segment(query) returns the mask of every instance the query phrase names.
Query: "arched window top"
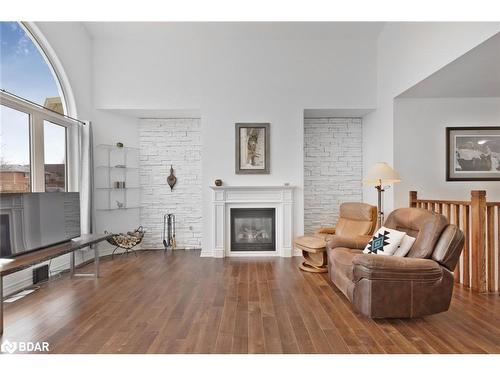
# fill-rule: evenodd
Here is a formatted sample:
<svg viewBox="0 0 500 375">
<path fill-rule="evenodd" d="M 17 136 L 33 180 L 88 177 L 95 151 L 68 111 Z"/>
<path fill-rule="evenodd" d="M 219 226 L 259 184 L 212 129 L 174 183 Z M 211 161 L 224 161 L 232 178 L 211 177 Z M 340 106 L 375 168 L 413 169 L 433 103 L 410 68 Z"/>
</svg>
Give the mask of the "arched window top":
<svg viewBox="0 0 500 375">
<path fill-rule="evenodd" d="M 31 35 L 19 22 L 0 22 L 0 87 L 5 90 L 63 114 L 66 107 L 63 103 L 64 99 L 61 90 L 57 77 L 44 52 Z"/>
</svg>

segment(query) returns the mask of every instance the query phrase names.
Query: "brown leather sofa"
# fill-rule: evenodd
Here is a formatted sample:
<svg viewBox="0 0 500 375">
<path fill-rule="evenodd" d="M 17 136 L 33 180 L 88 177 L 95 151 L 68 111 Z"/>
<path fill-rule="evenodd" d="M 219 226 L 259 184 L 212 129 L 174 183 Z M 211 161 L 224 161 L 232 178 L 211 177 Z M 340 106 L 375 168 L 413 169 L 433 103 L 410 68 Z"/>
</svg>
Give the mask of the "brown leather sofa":
<svg viewBox="0 0 500 375">
<path fill-rule="evenodd" d="M 448 224 L 447 219 L 442 215 L 421 208 L 401 208 L 393 211 L 384 223 L 386 227 L 405 232 L 416 239 L 410 251 L 406 257 L 387 256 L 361 253 L 372 236 L 334 236 L 327 244 L 329 275 L 332 281 L 353 304 L 356 310 L 367 317 L 376 318 L 404 318 L 424 316 L 448 310 L 450 304 L 454 282 L 453 271 L 459 259 L 464 243 L 463 233 L 457 226 Z"/>
</svg>

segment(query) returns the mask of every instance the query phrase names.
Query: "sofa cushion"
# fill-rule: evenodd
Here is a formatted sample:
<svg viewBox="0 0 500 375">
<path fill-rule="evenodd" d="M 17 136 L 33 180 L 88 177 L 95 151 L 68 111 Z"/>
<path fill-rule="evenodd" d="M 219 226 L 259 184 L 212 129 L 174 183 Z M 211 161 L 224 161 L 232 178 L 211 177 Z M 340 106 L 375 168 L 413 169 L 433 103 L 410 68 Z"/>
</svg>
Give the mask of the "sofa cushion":
<svg viewBox="0 0 500 375">
<path fill-rule="evenodd" d="M 412 246 L 416 239 L 416 238 L 410 236 L 406 234 L 405 234 L 398 248 L 394 254 L 393 255 L 395 256 L 404 257 L 408 254 L 411 249 Z"/>
<path fill-rule="evenodd" d="M 442 234 L 436 245 L 435 249 L 432 255 L 432 259 L 438 262 L 449 270 L 453 272 L 460 258 L 460 255 L 464 245 L 464 233 L 455 225 L 448 225 Z"/>
<path fill-rule="evenodd" d="M 374 235 L 365 247 L 363 252 L 366 254 L 373 254 L 380 255 L 389 256 L 394 254 L 398 248 L 402 240 L 407 233 L 384 227 L 381 227 Z"/>
<path fill-rule="evenodd" d="M 448 224 L 447 219 L 442 215 L 420 208 L 400 208 L 393 211 L 389 216 L 384 224 L 386 227 L 406 232 L 409 235 L 416 238 L 416 240 L 408 253 L 407 257 L 420 258 L 430 258 L 436 244 L 442 232 Z"/>
</svg>

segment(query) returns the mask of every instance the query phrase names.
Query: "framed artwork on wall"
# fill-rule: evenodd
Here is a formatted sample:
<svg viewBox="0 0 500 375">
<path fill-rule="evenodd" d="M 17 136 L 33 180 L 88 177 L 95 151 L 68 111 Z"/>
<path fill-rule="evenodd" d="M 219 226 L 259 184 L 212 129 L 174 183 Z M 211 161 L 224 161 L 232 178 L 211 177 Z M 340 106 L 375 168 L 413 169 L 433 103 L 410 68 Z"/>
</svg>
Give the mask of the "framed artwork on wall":
<svg viewBox="0 0 500 375">
<path fill-rule="evenodd" d="M 446 181 L 500 181 L 500 127 L 490 127 L 446 127 Z"/>
<path fill-rule="evenodd" d="M 236 123 L 235 158 L 235 174 L 270 174 L 270 123 Z"/>
</svg>

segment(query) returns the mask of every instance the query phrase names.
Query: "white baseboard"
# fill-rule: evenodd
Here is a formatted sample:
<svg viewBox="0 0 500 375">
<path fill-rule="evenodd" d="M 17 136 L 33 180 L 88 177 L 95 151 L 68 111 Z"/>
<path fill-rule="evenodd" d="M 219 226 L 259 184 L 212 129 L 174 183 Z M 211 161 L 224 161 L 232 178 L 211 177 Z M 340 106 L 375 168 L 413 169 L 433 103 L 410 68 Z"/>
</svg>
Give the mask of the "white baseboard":
<svg viewBox="0 0 500 375">
<path fill-rule="evenodd" d="M 20 279 L 10 283 L 4 282 L 3 289 L 4 296 L 8 296 L 15 293 L 19 291 L 27 288 L 33 285 L 32 282 L 32 277 L 26 277 L 21 279 Z"/>
<path fill-rule="evenodd" d="M 209 250 L 203 250 L 202 248 L 200 255 L 200 257 L 213 257 L 213 252 Z"/>
</svg>

